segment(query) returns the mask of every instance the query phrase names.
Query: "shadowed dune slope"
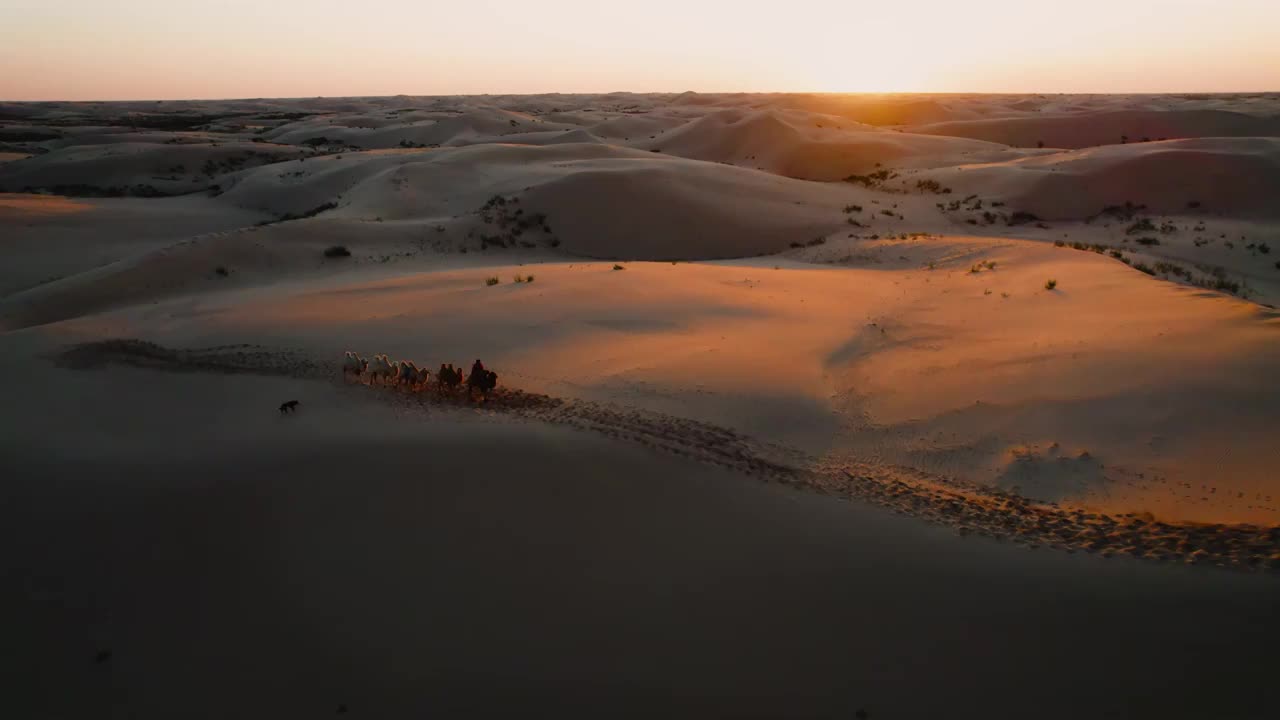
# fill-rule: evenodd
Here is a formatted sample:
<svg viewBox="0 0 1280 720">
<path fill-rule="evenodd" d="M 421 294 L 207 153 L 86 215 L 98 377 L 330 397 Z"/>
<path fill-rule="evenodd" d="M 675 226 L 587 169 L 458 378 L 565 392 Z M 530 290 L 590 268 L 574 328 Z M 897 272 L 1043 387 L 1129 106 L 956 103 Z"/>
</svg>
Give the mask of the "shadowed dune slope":
<svg viewBox="0 0 1280 720">
<path fill-rule="evenodd" d="M 959 167 L 934 172 L 930 175 L 965 192 L 990 193 L 1007 199 L 1012 205 L 1047 219 L 1085 219 L 1107 206 L 1133 202 L 1158 213 L 1179 213 L 1193 205 L 1210 211 L 1244 217 L 1280 217 L 1280 138 L 1206 138 L 1131 145 L 1115 145 L 1027 158 L 1009 162 Z"/>
<path fill-rule="evenodd" d="M 677 156 L 756 168 L 784 176 L 821 181 L 841 180 L 851 175 L 865 173 L 880 165 L 907 166 L 937 166 L 963 162 L 1004 160 L 1014 156 L 1007 148 L 987 142 L 883 131 L 838 117 L 804 112 L 771 110 L 753 111 L 733 109 L 711 114 L 664 133 L 642 146 Z"/>
<path fill-rule="evenodd" d="M 954 121 L 909 126 L 910 132 L 972 138 L 1019 147 L 1036 147 L 1040 142 L 1049 147 L 1072 149 L 1122 143 L 1122 136 L 1129 142 L 1200 137 L 1261 137 L 1280 136 L 1280 117 L 1261 117 L 1223 110 L 1173 110 L 1169 111 L 1123 110 L 1115 111 Z"/>
<path fill-rule="evenodd" d="M 592 257 L 644 259 L 706 259 L 736 257 L 775 252 L 829 230 L 842 222 L 837 209 L 853 193 L 849 187 L 814 184 L 736 167 L 677 158 L 596 143 L 569 143 L 547 146 L 488 145 L 414 152 L 355 154 L 266 168 L 244 175 L 221 197 L 224 201 L 258 210 L 299 213 L 334 202 L 328 217 L 447 220 L 476 210 L 496 195 L 524 196 L 524 209 L 545 214 L 568 251 Z"/>
<path fill-rule="evenodd" d="M 277 143 L 297 144 L 320 138 L 365 149 L 381 149 L 397 147 L 404 143 L 423 145 L 454 145 L 480 141 L 502 141 L 503 136 L 542 131 L 571 130 L 576 126 L 560 123 L 547 122 L 535 116 L 491 107 L 478 107 L 459 113 L 416 113 L 408 117 L 359 115 L 312 118 L 280 127 L 268 132 L 265 137 Z"/>
<path fill-rule="evenodd" d="M 14 192 L 32 189 L 46 189 L 73 195 L 173 195 L 203 190 L 213 185 L 219 175 L 247 168 L 275 163 L 304 155 L 304 149 L 249 142 L 226 142 L 211 144 L 124 142 L 100 145 L 75 145 L 0 166 L 0 190 Z"/>
</svg>

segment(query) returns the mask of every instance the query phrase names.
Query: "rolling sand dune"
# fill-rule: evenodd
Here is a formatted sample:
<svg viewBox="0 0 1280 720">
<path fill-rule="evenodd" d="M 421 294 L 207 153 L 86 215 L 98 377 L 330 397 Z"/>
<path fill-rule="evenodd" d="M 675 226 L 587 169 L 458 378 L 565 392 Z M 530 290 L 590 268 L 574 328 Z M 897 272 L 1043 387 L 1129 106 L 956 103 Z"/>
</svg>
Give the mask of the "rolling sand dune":
<svg viewBox="0 0 1280 720">
<path fill-rule="evenodd" d="M 1211 138 L 1111 146 L 1037 156 L 1000 163 L 960 166 L 937 173 L 935 177 L 962 192 L 978 192 L 1000 196 L 1016 207 L 1052 220 L 1089 218 L 1108 206 L 1130 203 L 1144 206 L 1151 214 L 1184 214 L 1191 210 L 1210 211 L 1220 216 L 1277 218 L 1280 214 L 1280 204 L 1274 200 L 1280 193 L 1280 137 L 1270 138 Z"/>
<path fill-rule="evenodd" d="M 1280 95 L 1135 96 L 660 94 L 265 99 L 180 103 L 0 104 L 0 376 L 8 379 L 0 412 L 2 607 L 20 622 L 5 657 L 15 717 L 502 716 L 533 711 L 569 717 L 1272 717 L 1280 627 L 1280 454 L 1280 313 Z M 467 368 L 478 357 L 500 378 L 486 401 L 428 386 L 412 392 L 339 371 L 344 350 Z"/>
<path fill-rule="evenodd" d="M 76 145 L 0 166 L 0 189 L 11 192 L 45 189 L 79 195 L 125 195 L 158 196 L 186 194 L 209 188 L 217 175 L 235 170 L 277 162 L 307 154 L 303 149 L 270 145 L 237 142 L 197 145 L 182 143 L 169 144 L 128 142 L 99 145 Z"/>
<path fill-rule="evenodd" d="M 646 143 L 649 148 L 673 155 L 761 169 L 784 176 L 821 181 L 842 180 L 850 175 L 867 173 L 885 164 L 898 167 L 948 165 L 980 159 L 997 160 L 1014 156 L 1007 148 L 989 143 L 945 140 L 929 136 L 884 132 L 829 116 L 815 116 L 808 113 L 725 110 L 704 117 L 660 135 Z"/>
<path fill-rule="evenodd" d="M 203 234 L 229 231 L 262 220 L 264 215 L 218 204 L 203 195 L 160 199 L 120 198 L 68 198 L 51 195 L 0 194 L 0 222 L 6 229 L 2 245 L 5 253 L 22 258 L 22 262 L 0 263 L 0 298 L 55 280 L 78 277 L 79 273 L 122 260 L 133 259 Z"/>
<path fill-rule="evenodd" d="M 571 130 L 573 126 L 547 122 L 530 115 L 493 108 L 478 108 L 462 114 L 447 114 L 406 124 L 398 117 L 341 116 L 308 120 L 282 126 L 265 134 L 265 138 L 278 143 L 295 144 L 319 137 L 367 149 L 392 148 L 407 142 L 422 145 L 440 145 L 459 144 L 481 138 L 497 141 L 504 136 L 524 133 Z"/>
<path fill-rule="evenodd" d="M 1014 718 L 1051 695 L 1041 717 L 1207 715 L 1252 718 L 1276 701 L 1267 646 L 1274 637 L 1275 584 L 1258 576 L 1025 548 L 948 532 L 880 509 L 774 484 L 744 482 L 742 474 L 566 426 L 547 426 L 464 410 L 416 409 L 375 401 L 375 392 L 286 377 L 161 372 L 111 367 L 84 372 L 17 363 L 1 355 L 4 374 L 28 374 L 0 411 L 19 430 L 0 441 L 17 475 L 7 485 L 0 558 L 22 585 L 5 602 L 25 619 L 12 631 L 4 668 L 16 682 L 7 701 L 13 713 L 80 716 L 106 710 L 143 717 L 291 716 L 345 714 L 389 718 L 435 713 L 479 718 L 541 710 L 572 717 L 850 716 Z M 300 396 L 304 410 L 283 420 L 263 401 Z M 5 342 L 23 355 L 52 349 L 29 335 Z M 79 440 L 71 449 L 59 440 L 71 427 Z M 51 396 L 38 390 L 51 383 L 68 390 Z"/>
<path fill-rule="evenodd" d="M 1209 137 L 1255 137 L 1280 135 L 1280 116 L 1260 117 L 1233 112 L 1212 110 L 1180 110 L 1176 111 L 1116 111 L 1093 113 L 986 119 L 910 125 L 911 132 L 972 138 L 1018 147 L 1082 148 L 1105 145 L 1173 139 Z"/>
</svg>

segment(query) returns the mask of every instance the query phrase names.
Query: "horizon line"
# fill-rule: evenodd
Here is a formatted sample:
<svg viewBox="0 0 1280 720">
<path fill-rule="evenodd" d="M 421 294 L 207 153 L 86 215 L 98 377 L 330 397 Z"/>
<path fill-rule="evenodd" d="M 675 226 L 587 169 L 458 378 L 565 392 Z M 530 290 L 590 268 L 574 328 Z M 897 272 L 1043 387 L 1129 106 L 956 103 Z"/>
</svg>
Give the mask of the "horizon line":
<svg viewBox="0 0 1280 720">
<path fill-rule="evenodd" d="M 1280 89 L 1270 90 L 1215 90 L 1211 91 L 1189 90 L 1091 92 L 1087 91 L 853 91 L 786 90 L 717 91 L 699 90 L 665 91 L 635 91 L 627 90 L 566 92 L 562 91 L 532 92 L 492 92 L 425 94 L 402 93 L 386 94 L 353 94 L 274 96 L 265 95 L 245 96 L 163 98 L 146 97 L 106 99 L 102 98 L 80 99 L 57 98 L 37 99 L 14 99 L 0 98 L 0 103 L 19 104 L 62 103 L 140 103 L 281 100 L 369 99 L 404 97 L 415 98 L 529 97 L 549 96 L 634 95 L 699 95 L 722 96 L 767 95 L 877 96 L 990 96 L 1013 95 L 1071 96 L 1196 95 L 1212 96 L 1225 95 L 1261 95 L 1280 94 Z"/>
</svg>

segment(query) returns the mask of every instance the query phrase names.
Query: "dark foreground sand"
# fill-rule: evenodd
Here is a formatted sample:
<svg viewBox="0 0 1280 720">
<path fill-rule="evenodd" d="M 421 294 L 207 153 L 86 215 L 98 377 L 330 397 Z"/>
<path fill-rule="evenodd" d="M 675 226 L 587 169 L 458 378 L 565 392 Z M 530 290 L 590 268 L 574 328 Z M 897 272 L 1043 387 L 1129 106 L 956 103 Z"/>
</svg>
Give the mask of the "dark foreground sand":
<svg viewBox="0 0 1280 720">
<path fill-rule="evenodd" d="M 861 708 L 873 718 L 1263 718 L 1277 707 L 1280 582 L 1273 576 L 1046 552 L 973 538 L 874 509 L 771 485 L 580 432 L 450 410 L 411 411 L 390 407 L 365 390 L 303 380 L 152 372 L 137 369 L 63 370 L 31 361 L 28 339 L 10 334 L 0 364 L 5 400 L 0 409 L 2 603 L 10 623 L 4 660 L 5 717 L 256 718 L 329 717 L 345 706 L 349 717 L 851 717 Z M 280 419 L 274 406 L 290 397 L 303 400 L 298 416 Z"/>
</svg>

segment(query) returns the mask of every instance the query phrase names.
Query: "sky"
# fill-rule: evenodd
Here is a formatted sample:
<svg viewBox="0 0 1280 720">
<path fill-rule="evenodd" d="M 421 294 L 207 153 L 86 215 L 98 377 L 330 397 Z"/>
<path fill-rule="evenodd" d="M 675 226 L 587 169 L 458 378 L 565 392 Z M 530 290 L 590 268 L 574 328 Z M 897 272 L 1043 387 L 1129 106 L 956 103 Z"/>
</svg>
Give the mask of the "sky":
<svg viewBox="0 0 1280 720">
<path fill-rule="evenodd" d="M 557 0 L 548 3 L 531 0 L 0 0 L 0 100 L 95 100 L 634 91 L 766 92 L 1201 92 L 1280 91 L 1280 0 L 967 0 L 963 2 L 822 0 Z"/>
</svg>

